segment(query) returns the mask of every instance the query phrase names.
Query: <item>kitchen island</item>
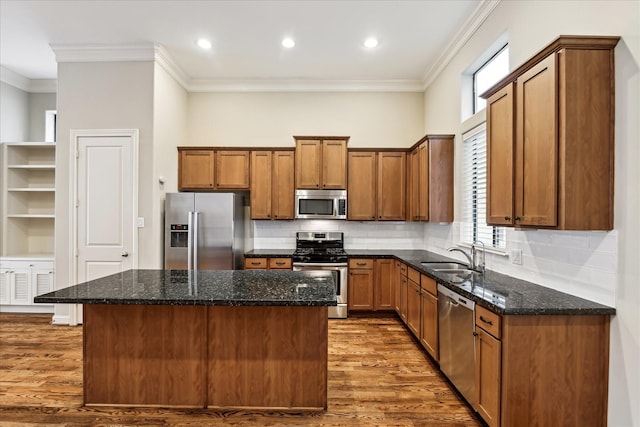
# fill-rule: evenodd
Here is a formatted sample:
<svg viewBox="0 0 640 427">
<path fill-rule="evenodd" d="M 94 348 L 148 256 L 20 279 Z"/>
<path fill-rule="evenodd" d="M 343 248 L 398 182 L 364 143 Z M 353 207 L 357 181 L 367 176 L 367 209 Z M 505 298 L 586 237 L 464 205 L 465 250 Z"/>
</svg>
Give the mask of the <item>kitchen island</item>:
<svg viewBox="0 0 640 427">
<path fill-rule="evenodd" d="M 246 271 L 130 270 L 38 296 L 33 300 L 37 303 L 83 304 L 84 405 L 101 405 L 228 408 L 250 408 L 274 410 L 324 410 L 327 406 L 328 306 L 337 305 L 331 272 Z"/>
</svg>

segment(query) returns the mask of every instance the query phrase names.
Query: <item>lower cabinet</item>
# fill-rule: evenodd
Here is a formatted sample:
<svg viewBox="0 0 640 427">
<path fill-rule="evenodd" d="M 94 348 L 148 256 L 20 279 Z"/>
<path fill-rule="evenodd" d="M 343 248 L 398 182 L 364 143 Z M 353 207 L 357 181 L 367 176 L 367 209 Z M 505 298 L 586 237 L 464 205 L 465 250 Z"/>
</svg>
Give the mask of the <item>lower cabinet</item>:
<svg viewBox="0 0 640 427">
<path fill-rule="evenodd" d="M 502 344 L 500 340 L 500 316 L 491 312 L 477 305 L 475 314 L 476 322 L 475 348 L 476 352 L 475 380 L 476 386 L 476 402 L 471 403 L 490 427 L 500 426 L 500 393 L 501 371 L 501 356 Z"/>
<path fill-rule="evenodd" d="M 438 307 L 437 286 L 436 281 L 425 275 L 421 275 L 421 318 L 420 341 L 423 346 L 433 358 L 437 361 L 439 360 L 438 345 Z"/>
<path fill-rule="evenodd" d="M 394 304 L 397 315 L 406 323 L 407 315 L 407 303 L 408 283 L 407 272 L 408 268 L 407 265 L 399 261 L 395 261 L 395 304 Z"/>
<path fill-rule="evenodd" d="M 53 261 L 7 260 L 0 261 L 0 305 L 7 306 L 25 306 L 42 307 L 42 305 L 33 305 L 33 299 L 36 296 L 53 291 L 54 283 L 54 268 Z M 11 308 L 6 308 L 5 311 L 11 311 Z"/>
<path fill-rule="evenodd" d="M 292 270 L 292 258 L 270 257 L 272 258 L 245 258 L 244 267 L 245 270 L 257 269 L 260 270 L 268 269 L 273 270 L 279 269 L 286 270 Z"/>
<path fill-rule="evenodd" d="M 409 267 L 408 272 L 407 308 L 406 324 L 416 337 L 420 338 L 421 318 L 421 296 L 420 273 Z"/>
<path fill-rule="evenodd" d="M 349 260 L 348 306 L 350 311 L 393 311 L 395 298 L 394 277 L 394 260 L 389 258 L 370 259 L 368 258 L 354 258 Z"/>
</svg>

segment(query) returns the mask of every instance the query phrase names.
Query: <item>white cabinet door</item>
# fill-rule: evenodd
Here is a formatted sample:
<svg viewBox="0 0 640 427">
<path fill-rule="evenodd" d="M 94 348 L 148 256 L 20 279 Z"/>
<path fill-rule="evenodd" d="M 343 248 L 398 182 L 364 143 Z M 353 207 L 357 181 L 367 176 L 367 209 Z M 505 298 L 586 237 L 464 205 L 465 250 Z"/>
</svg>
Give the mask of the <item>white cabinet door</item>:
<svg viewBox="0 0 640 427">
<path fill-rule="evenodd" d="M 32 304 L 31 293 L 31 268 L 27 266 L 26 268 L 13 268 L 11 272 L 10 291 L 10 304 L 17 305 L 28 305 Z"/>
<path fill-rule="evenodd" d="M 10 304 L 9 294 L 10 296 L 10 276 L 11 278 L 10 268 L 4 266 L 0 272 L 0 304 Z"/>
<path fill-rule="evenodd" d="M 31 274 L 32 282 L 32 294 L 34 297 L 40 295 L 51 292 L 53 289 L 53 269 L 51 268 L 34 267 Z"/>
</svg>

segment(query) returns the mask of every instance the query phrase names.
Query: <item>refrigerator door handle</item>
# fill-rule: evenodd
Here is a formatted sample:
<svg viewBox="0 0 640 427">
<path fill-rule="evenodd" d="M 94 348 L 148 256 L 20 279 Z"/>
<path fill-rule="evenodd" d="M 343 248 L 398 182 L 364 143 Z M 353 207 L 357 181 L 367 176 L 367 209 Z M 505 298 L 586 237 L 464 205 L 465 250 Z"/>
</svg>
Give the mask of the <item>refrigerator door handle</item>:
<svg viewBox="0 0 640 427">
<path fill-rule="evenodd" d="M 193 270 L 197 270 L 199 265 L 198 252 L 198 247 L 199 243 L 198 239 L 199 233 L 199 211 L 193 212 L 194 223 L 193 244 Z"/>
<path fill-rule="evenodd" d="M 192 254 L 193 250 L 193 212 L 189 210 L 188 215 L 188 219 L 187 242 L 187 270 L 193 269 L 193 258 Z"/>
</svg>

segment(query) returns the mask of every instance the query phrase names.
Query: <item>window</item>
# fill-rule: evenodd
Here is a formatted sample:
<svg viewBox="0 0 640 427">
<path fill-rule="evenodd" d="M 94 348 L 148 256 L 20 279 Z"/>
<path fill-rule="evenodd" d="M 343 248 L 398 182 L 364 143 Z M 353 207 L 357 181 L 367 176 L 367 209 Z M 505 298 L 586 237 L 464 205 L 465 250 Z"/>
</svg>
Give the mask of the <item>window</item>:
<svg viewBox="0 0 640 427">
<path fill-rule="evenodd" d="M 486 107 L 486 100 L 480 97 L 480 95 L 508 74 L 509 68 L 509 54 L 508 45 L 504 45 L 501 49 L 473 73 L 473 89 L 474 105 L 473 113 L 476 113 Z"/>
<path fill-rule="evenodd" d="M 462 159 L 463 163 L 462 170 L 463 212 L 460 240 L 465 243 L 472 243 L 476 241 L 483 242 L 486 248 L 505 249 L 505 232 L 503 227 L 495 227 L 486 225 L 486 126 L 484 123 L 463 135 Z"/>
</svg>

